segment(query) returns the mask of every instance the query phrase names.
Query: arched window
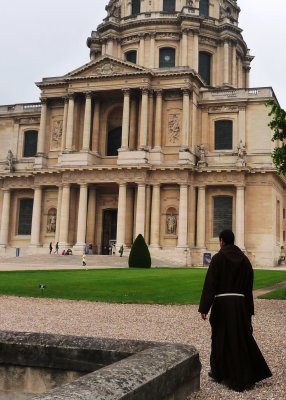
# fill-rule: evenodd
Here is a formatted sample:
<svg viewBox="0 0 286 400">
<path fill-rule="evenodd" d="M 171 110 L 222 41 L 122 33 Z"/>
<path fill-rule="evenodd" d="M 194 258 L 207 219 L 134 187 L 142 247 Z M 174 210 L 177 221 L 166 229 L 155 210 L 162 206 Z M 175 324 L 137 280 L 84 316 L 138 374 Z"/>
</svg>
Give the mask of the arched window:
<svg viewBox="0 0 286 400">
<path fill-rule="evenodd" d="M 121 146 L 122 134 L 122 127 L 118 127 L 113 129 L 108 132 L 107 149 L 107 156 L 118 156 L 118 150 Z"/>
<path fill-rule="evenodd" d="M 209 16 L 209 0 L 200 0 L 199 5 L 199 14 L 203 16 Z"/>
<path fill-rule="evenodd" d="M 233 147 L 233 121 L 229 120 L 217 120 L 219 121 L 215 121 L 215 128 L 214 149 L 216 150 L 231 150 Z"/>
<path fill-rule="evenodd" d="M 201 51 L 200 53 L 199 51 L 199 73 L 201 77 L 202 77 L 206 84 L 206 85 L 210 85 L 211 81 L 211 59 L 212 57 L 210 53 Z"/>
<path fill-rule="evenodd" d="M 159 52 L 159 68 L 170 68 L 175 66 L 175 55 L 176 53 L 174 48 L 161 48 Z"/>
<path fill-rule="evenodd" d="M 225 229 L 228 229 L 232 230 L 232 225 L 233 203 L 233 198 L 230 196 L 214 196 L 213 199 L 213 237 L 218 237 L 221 231 Z"/>
<path fill-rule="evenodd" d="M 37 152 L 37 148 L 38 132 L 34 130 L 30 130 L 25 132 L 24 133 L 24 138 L 23 153 L 23 157 L 32 157 L 36 156 Z"/>
<path fill-rule="evenodd" d="M 128 61 L 136 64 L 137 60 L 137 51 L 135 50 L 131 50 L 133 51 L 129 51 L 125 53 L 125 57 L 126 61 Z"/>
<path fill-rule="evenodd" d="M 18 228 L 18 235 L 30 235 L 31 233 L 32 218 L 33 204 L 33 199 L 27 198 L 25 199 L 21 199 L 20 202 L 19 207 Z"/>
<path fill-rule="evenodd" d="M 174 12 L 176 8 L 176 0 L 163 0 L 163 11 L 170 12 Z"/>
<path fill-rule="evenodd" d="M 131 10 L 132 15 L 140 14 L 141 8 L 141 0 L 132 0 L 132 12 Z"/>
</svg>

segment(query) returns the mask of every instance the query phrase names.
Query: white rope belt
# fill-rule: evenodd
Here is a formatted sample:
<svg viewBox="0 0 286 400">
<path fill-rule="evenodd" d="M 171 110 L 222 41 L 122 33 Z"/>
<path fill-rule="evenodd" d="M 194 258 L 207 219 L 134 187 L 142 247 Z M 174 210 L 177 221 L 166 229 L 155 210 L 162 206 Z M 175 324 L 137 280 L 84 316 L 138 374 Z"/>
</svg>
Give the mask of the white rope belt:
<svg viewBox="0 0 286 400">
<path fill-rule="evenodd" d="M 235 296 L 244 297 L 244 294 L 236 293 L 225 293 L 221 294 L 215 295 L 215 297 L 220 297 L 231 296 Z"/>
</svg>

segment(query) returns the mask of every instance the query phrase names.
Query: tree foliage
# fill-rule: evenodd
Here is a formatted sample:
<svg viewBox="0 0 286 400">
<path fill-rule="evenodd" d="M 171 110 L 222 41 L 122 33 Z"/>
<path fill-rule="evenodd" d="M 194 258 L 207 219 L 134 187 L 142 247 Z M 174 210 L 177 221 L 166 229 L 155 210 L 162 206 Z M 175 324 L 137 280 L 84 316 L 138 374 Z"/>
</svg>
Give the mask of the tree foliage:
<svg viewBox="0 0 286 400">
<path fill-rule="evenodd" d="M 279 145 L 274 150 L 272 154 L 273 161 L 279 172 L 286 176 L 286 140 L 285 142 L 286 136 L 286 111 L 279 106 L 274 100 L 270 100 L 265 104 L 272 109 L 269 114 L 272 118 L 269 124 L 270 127 L 274 132 L 272 139 L 272 141 L 280 141 Z"/>
<path fill-rule="evenodd" d="M 132 246 L 129 257 L 128 262 L 130 268 L 150 268 L 151 266 L 151 258 L 149 250 L 144 238 L 140 233 L 135 240 Z"/>
</svg>

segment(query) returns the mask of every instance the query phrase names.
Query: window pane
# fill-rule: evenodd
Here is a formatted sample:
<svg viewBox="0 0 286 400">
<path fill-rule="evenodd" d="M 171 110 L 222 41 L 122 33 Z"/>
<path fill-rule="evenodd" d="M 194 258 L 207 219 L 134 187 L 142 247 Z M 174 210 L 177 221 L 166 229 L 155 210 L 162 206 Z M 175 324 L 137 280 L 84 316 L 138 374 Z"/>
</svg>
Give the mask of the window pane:
<svg viewBox="0 0 286 400">
<path fill-rule="evenodd" d="M 164 0 L 163 5 L 163 11 L 166 11 L 171 12 L 175 11 L 176 5 L 176 0 Z"/>
<path fill-rule="evenodd" d="M 225 120 L 226 121 L 216 121 L 215 124 L 215 150 L 225 150 L 232 149 L 233 147 L 233 143 L 232 145 L 233 139 L 233 123 L 234 122 Z"/>
<path fill-rule="evenodd" d="M 174 67 L 175 65 L 175 49 L 171 48 L 162 48 L 161 50 L 160 48 L 159 59 L 159 67 L 162 68 L 167 68 Z"/>
<path fill-rule="evenodd" d="M 24 147 L 23 156 L 26 157 L 33 157 L 36 155 L 37 151 L 37 144 L 38 132 L 36 131 L 26 131 L 24 135 Z"/>
<path fill-rule="evenodd" d="M 31 233 L 32 216 L 33 206 L 33 199 L 23 199 L 21 200 L 20 201 L 19 213 L 18 230 L 18 234 L 21 235 L 30 235 Z"/>
<path fill-rule="evenodd" d="M 232 197 L 226 196 L 216 196 L 218 197 L 214 197 L 214 204 L 213 227 L 213 237 L 218 237 L 221 231 L 225 229 L 229 229 L 232 230 L 232 216 L 233 202 Z"/>
<path fill-rule="evenodd" d="M 127 61 L 134 63 L 138 62 L 137 61 L 137 52 L 135 51 L 130 51 L 128 52 L 127 52 L 125 56 Z"/>
<path fill-rule="evenodd" d="M 209 16 L 209 0 L 200 0 L 199 7 L 199 14 L 203 16 Z"/>
<path fill-rule="evenodd" d="M 140 13 L 141 0 L 132 0 L 132 15 L 135 15 Z"/>
<path fill-rule="evenodd" d="M 207 85 L 210 85 L 211 67 L 211 54 L 204 52 L 200 52 L 199 55 L 199 73 Z"/>
<path fill-rule="evenodd" d="M 107 156 L 118 156 L 118 150 L 121 146 L 122 128 L 123 127 L 119 127 L 109 131 L 108 135 L 107 152 Z"/>
</svg>

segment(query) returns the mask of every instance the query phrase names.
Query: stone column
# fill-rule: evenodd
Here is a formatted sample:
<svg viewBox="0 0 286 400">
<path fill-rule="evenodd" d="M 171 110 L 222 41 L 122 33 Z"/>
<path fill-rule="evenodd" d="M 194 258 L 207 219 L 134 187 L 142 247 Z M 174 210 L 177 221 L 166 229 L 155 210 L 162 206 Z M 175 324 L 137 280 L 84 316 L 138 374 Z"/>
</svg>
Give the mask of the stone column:
<svg viewBox="0 0 286 400">
<path fill-rule="evenodd" d="M 126 202 L 127 184 L 122 182 L 119 186 L 118 205 L 117 224 L 116 243 L 116 247 L 118 250 L 121 246 L 121 245 L 125 246 L 126 226 Z"/>
<path fill-rule="evenodd" d="M 205 233 L 206 215 L 205 217 L 206 209 L 206 190 L 205 186 L 202 186 L 198 188 L 198 194 L 197 215 L 197 247 L 203 249 L 206 247 L 205 242 Z"/>
<path fill-rule="evenodd" d="M 236 42 L 233 42 L 232 47 L 232 82 L 233 86 L 237 87 L 237 63 L 236 46 Z"/>
<path fill-rule="evenodd" d="M 130 113 L 130 123 L 129 142 L 129 149 L 130 149 L 134 150 L 136 146 L 137 137 L 136 137 L 138 129 L 137 128 L 137 103 L 135 98 L 132 98 L 131 100 Z"/>
<path fill-rule="evenodd" d="M 144 65 L 145 57 L 145 35 L 146 34 L 142 33 L 140 34 L 139 35 L 140 40 L 139 45 L 139 60 L 138 64 L 140 65 Z"/>
<path fill-rule="evenodd" d="M 241 250 L 245 250 L 245 244 L 244 242 L 245 232 L 245 188 L 244 186 L 237 186 L 236 191 L 236 240 L 236 244 Z"/>
<path fill-rule="evenodd" d="M 86 239 L 87 243 L 90 244 L 94 245 L 96 243 L 95 238 L 96 217 L 96 187 L 91 187 L 89 188 L 88 201 L 87 224 L 87 228 Z"/>
<path fill-rule="evenodd" d="M 250 84 L 250 69 L 251 69 L 250 67 L 246 67 L 245 70 L 245 87 L 246 89 L 249 88 Z"/>
<path fill-rule="evenodd" d="M 149 68 L 155 68 L 155 33 L 151 33 L 150 36 L 150 46 L 149 63 Z"/>
<path fill-rule="evenodd" d="M 189 89 L 182 89 L 183 93 L 183 114 L 182 133 L 182 147 L 183 147 L 187 148 L 189 144 L 189 140 L 190 120 L 190 93 Z"/>
<path fill-rule="evenodd" d="M 150 185 L 146 185 L 146 195 L 145 222 L 145 234 L 144 239 L 145 237 L 146 244 L 150 244 L 150 233 L 151 215 L 151 187 Z"/>
<path fill-rule="evenodd" d="M 94 103 L 94 110 L 93 129 L 93 148 L 92 150 L 96 153 L 100 152 L 99 151 L 99 144 L 100 124 L 100 104 L 99 100 L 95 98 Z"/>
<path fill-rule="evenodd" d="M 161 149 L 161 143 L 162 123 L 162 90 L 157 90 L 155 91 L 156 95 L 156 105 L 155 124 L 155 134 L 154 147 L 159 150 Z"/>
<path fill-rule="evenodd" d="M 146 185 L 141 183 L 138 184 L 137 199 L 136 220 L 136 234 L 135 239 L 141 232 L 142 236 L 144 236 L 145 230 L 145 207 L 146 189 Z"/>
<path fill-rule="evenodd" d="M 141 149 L 145 149 L 147 145 L 148 125 L 148 93 L 149 93 L 148 89 L 144 88 L 143 87 L 142 92 L 141 110 L 140 129 L 140 133 L 139 148 Z"/>
<path fill-rule="evenodd" d="M 85 151 L 89 151 L 90 149 L 90 144 L 91 124 L 91 105 L 92 99 L 91 94 L 90 92 L 86 93 L 85 111 L 84 118 L 83 137 L 82 150 Z"/>
<path fill-rule="evenodd" d="M 42 205 L 42 189 L 39 185 L 39 187 L 35 187 L 34 192 L 33 210 L 32 215 L 31 239 L 30 246 L 35 246 L 35 247 L 40 245 L 40 229 L 41 225 Z"/>
<path fill-rule="evenodd" d="M 150 245 L 154 248 L 159 248 L 160 246 L 160 184 L 155 184 L 153 185 L 152 198 L 151 219 L 151 236 Z"/>
<path fill-rule="evenodd" d="M 178 240 L 177 247 L 181 248 L 181 247 L 185 248 L 188 247 L 188 242 L 187 238 L 188 236 L 188 185 L 186 184 L 180 184 L 180 191 L 179 212 L 179 217 L 178 236 Z"/>
<path fill-rule="evenodd" d="M 224 74 L 224 78 L 223 82 L 224 84 L 228 84 L 229 82 L 229 43 L 226 39 L 224 42 L 224 69 L 223 67 Z"/>
<path fill-rule="evenodd" d="M 238 133 L 239 131 L 238 140 L 238 145 L 242 140 L 242 144 L 245 145 L 246 139 L 245 135 L 246 127 L 246 107 L 244 106 L 240 106 L 242 107 L 239 107 L 238 125 Z"/>
<path fill-rule="evenodd" d="M 193 32 L 193 64 L 192 66 L 195 71 L 198 72 L 199 66 L 199 32 L 195 30 Z"/>
<path fill-rule="evenodd" d="M 73 142 L 73 136 L 74 116 L 74 98 L 72 94 L 69 98 L 68 111 L 67 121 L 66 140 L 66 150 L 70 151 L 72 150 Z"/>
<path fill-rule="evenodd" d="M 147 137 L 147 147 L 150 148 L 152 147 L 153 141 L 153 128 L 154 110 L 154 91 L 152 90 L 149 91 L 148 114 L 148 118 Z"/>
<path fill-rule="evenodd" d="M 47 99 L 41 99 L 41 103 L 42 103 L 41 107 L 41 111 L 40 126 L 39 131 L 38 142 L 37 155 L 43 155 L 45 152 L 45 141 L 47 114 Z"/>
<path fill-rule="evenodd" d="M 9 235 L 10 212 L 11 198 L 11 194 L 10 189 L 2 189 L 3 193 L 2 211 L 1 220 L 0 241 L 0 246 L 2 247 L 6 247 L 8 243 Z"/>
<path fill-rule="evenodd" d="M 123 111 L 122 124 L 122 139 L 121 148 L 125 150 L 127 150 L 129 146 L 129 135 L 130 115 L 130 89 L 125 89 L 123 90 L 124 94 Z"/>
<path fill-rule="evenodd" d="M 183 66 L 187 66 L 188 64 L 188 29 L 183 29 L 182 31 L 181 48 L 181 65 Z"/>
<path fill-rule="evenodd" d="M 57 242 L 59 241 L 60 233 L 60 221 L 61 213 L 62 195 L 62 188 L 60 185 L 58 188 L 58 193 L 57 208 L 56 225 L 55 241 Z"/>
<path fill-rule="evenodd" d="M 79 201 L 78 212 L 77 233 L 77 241 L 76 246 L 81 247 L 82 247 L 82 249 L 86 242 L 86 235 L 87 213 L 87 206 L 88 188 L 88 184 L 84 183 L 80 185 L 80 192 Z"/>
<path fill-rule="evenodd" d="M 65 149 L 66 145 L 66 135 L 67 123 L 68 105 L 68 99 L 66 96 L 64 99 L 64 107 L 63 120 L 62 135 L 61 150 L 63 151 Z"/>
<path fill-rule="evenodd" d="M 61 217 L 60 220 L 60 237 L 59 241 L 61 245 L 67 245 L 68 243 L 68 235 L 69 221 L 70 201 L 70 184 L 65 184 L 63 185 L 62 194 Z"/>
</svg>

